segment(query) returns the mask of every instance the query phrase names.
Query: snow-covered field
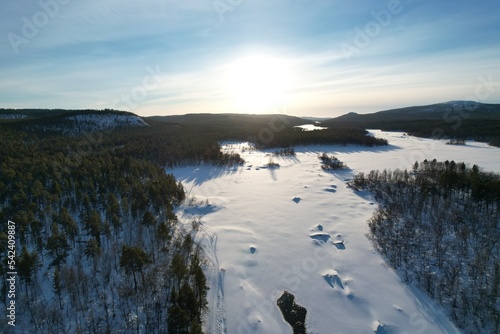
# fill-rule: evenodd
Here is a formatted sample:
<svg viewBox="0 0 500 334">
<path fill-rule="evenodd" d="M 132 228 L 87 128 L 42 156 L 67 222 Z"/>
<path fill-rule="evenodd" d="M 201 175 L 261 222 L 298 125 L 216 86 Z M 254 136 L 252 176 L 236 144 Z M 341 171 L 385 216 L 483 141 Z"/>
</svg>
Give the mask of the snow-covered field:
<svg viewBox="0 0 500 334">
<path fill-rule="evenodd" d="M 377 205 L 369 193 L 358 193 L 347 187 L 346 181 L 359 172 L 368 172 L 373 169 L 411 168 L 416 160 L 432 159 L 462 161 L 482 167 L 486 170 L 500 172 L 500 149 L 473 142 L 463 146 L 446 145 L 444 141 L 421 139 L 398 133 L 371 131 L 373 135 L 388 139 L 390 145 L 385 147 L 335 146 L 296 147 L 296 157 L 271 157 L 280 167 L 272 170 L 264 166 L 269 163 L 272 151 L 247 150 L 249 144 L 237 143 L 223 145 L 225 150 L 239 152 L 246 161 L 245 166 L 224 168 L 209 166 L 177 168 L 169 171 L 183 182 L 190 197 L 196 197 L 197 203 L 180 207 L 178 214 L 187 225 L 195 218 L 202 222 L 197 238 L 207 252 L 210 262 L 207 268 L 211 290 L 209 294 L 209 312 L 206 318 L 207 333 L 291 333 L 291 328 L 284 320 L 275 302 L 285 289 L 294 294 L 298 303 L 307 309 L 307 327 L 309 333 L 460 333 L 439 307 L 423 294 L 401 282 L 395 272 L 386 265 L 365 235 L 368 231 L 367 222 Z M 322 171 L 318 157 L 323 151 L 335 155 L 352 169 L 334 172 Z"/>
</svg>

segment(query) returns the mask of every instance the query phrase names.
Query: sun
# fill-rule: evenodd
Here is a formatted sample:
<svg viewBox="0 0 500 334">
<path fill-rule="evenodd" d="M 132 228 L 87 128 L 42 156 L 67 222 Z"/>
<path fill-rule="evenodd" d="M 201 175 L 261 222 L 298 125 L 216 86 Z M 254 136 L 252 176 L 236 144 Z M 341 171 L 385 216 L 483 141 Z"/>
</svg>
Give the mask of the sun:
<svg viewBox="0 0 500 334">
<path fill-rule="evenodd" d="M 270 112 L 272 109 L 284 107 L 287 102 L 287 96 L 290 85 L 290 79 L 291 73 L 289 67 L 284 59 L 261 55 L 252 55 L 237 60 L 227 66 L 226 77 L 226 89 L 237 111 L 256 113 Z"/>
</svg>

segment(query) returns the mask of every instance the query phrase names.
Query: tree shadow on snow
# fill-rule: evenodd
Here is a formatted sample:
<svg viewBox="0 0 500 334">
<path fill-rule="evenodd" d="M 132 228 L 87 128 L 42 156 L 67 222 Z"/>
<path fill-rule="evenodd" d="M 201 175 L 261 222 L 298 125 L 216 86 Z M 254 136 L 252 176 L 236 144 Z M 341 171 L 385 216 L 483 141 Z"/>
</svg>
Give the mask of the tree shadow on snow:
<svg viewBox="0 0 500 334">
<path fill-rule="evenodd" d="M 341 168 L 343 169 L 331 170 L 323 170 L 324 172 L 332 175 L 343 181 L 348 181 L 352 180 L 355 175 L 355 173 L 349 168 Z"/>
<path fill-rule="evenodd" d="M 225 166 L 221 167 L 217 166 L 200 166 L 193 169 L 194 167 L 182 168 L 186 170 L 179 171 L 179 169 L 175 174 L 176 178 L 184 183 L 189 183 L 194 181 L 194 185 L 198 186 L 204 183 L 221 177 L 225 175 L 229 175 L 234 174 L 238 171 L 238 166 Z"/>
<path fill-rule="evenodd" d="M 324 152 L 332 152 L 335 154 L 345 153 L 346 154 L 366 152 L 382 153 L 402 149 L 399 146 L 390 144 L 381 146 L 364 146 L 351 144 L 347 145 L 334 144 L 330 145 L 322 145 L 300 146 L 296 147 L 295 150 L 296 153 L 316 153 L 320 155 Z"/>
</svg>

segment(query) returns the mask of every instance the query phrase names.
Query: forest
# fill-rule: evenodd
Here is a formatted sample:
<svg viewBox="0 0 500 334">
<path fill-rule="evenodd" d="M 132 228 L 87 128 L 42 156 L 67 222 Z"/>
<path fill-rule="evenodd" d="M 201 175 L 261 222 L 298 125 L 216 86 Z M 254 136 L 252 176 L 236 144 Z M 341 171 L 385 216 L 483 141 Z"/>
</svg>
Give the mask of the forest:
<svg viewBox="0 0 500 334">
<path fill-rule="evenodd" d="M 138 117 L 129 113 L 111 111 L 19 110 L 1 110 L 5 113 L 27 116 L 0 119 L 0 238 L 6 246 L 9 239 L 9 220 L 15 223 L 16 254 L 13 258 L 18 273 L 16 329 L 21 332 L 46 333 L 202 333 L 203 316 L 206 310 L 207 280 L 204 273 L 210 264 L 205 260 L 203 250 L 196 245 L 196 228 L 180 224 L 174 210 L 186 197 L 183 186 L 168 172 L 168 168 L 180 165 L 212 164 L 222 166 L 244 163 L 239 154 L 221 153 L 220 142 L 226 140 L 248 140 L 260 147 L 289 147 L 300 144 L 329 143 L 368 145 L 383 145 L 387 143 L 368 136 L 363 129 L 351 128 L 323 131 L 304 132 L 292 126 L 305 121 L 276 115 L 258 116 L 223 117 L 223 122 L 210 120 L 210 116 L 187 117 L 167 120 L 147 119 L 145 125 L 108 127 L 92 131 L 90 122 L 83 132 L 71 123 L 78 114 L 94 119 L 100 115 Z M 8 247 L 2 247 L 0 304 L 5 308 L 8 301 Z M 5 333 L 16 332 L 12 328 L 2 321 L 0 331 Z"/>
<path fill-rule="evenodd" d="M 206 138 L 214 137 L 217 141 L 232 140 L 247 141 L 252 143 L 258 148 L 283 148 L 300 145 L 335 144 L 345 145 L 350 144 L 365 146 L 380 146 L 388 144 L 386 140 L 369 136 L 365 128 L 357 126 L 333 126 L 327 129 L 315 131 L 304 131 L 296 126 L 312 123 L 310 121 L 296 117 L 278 114 L 270 115 L 212 114 L 194 114 L 190 115 L 157 117 L 147 118 L 149 124 L 160 124 L 181 127 L 184 134 L 191 133 L 195 136 L 201 134 Z"/>
<path fill-rule="evenodd" d="M 498 261 L 500 254 L 500 174 L 482 171 L 477 165 L 470 166 L 452 161 L 426 161 L 416 162 L 412 170 L 372 171 L 368 174 L 360 173 L 349 184 L 356 190 L 364 189 L 373 193 L 380 206 L 369 222 L 369 237 L 388 263 L 395 268 L 404 282 L 415 285 L 444 306 L 455 322 L 467 333 L 498 333 L 500 329 L 499 305 L 500 291 L 500 265 Z"/>
<path fill-rule="evenodd" d="M 113 153 L 113 148 L 106 139 L 90 143 L 88 138 L 38 135 L 2 128 L 2 137 L 0 175 L 0 215 L 2 244 L 7 240 L 7 220 L 15 221 L 16 226 L 17 252 L 16 263 L 19 282 L 16 300 L 18 306 L 17 327 L 24 332 L 43 333 L 99 333 L 132 332 L 165 333 L 201 333 L 201 317 L 205 306 L 206 280 L 203 271 L 202 251 L 193 243 L 192 231 L 186 231 L 178 223 L 173 209 L 185 199 L 184 189 L 172 176 L 165 173 L 164 169 L 148 161 Z M 2 279 L 1 301 L 6 302 L 6 280 Z M 83 143 L 88 146 L 88 150 L 78 152 L 77 147 Z M 2 332 L 7 333 L 12 329 L 2 322 Z M 7 267 L 5 262 L 0 272 L 6 278 Z M 7 260 L 7 249 L 2 249 L 3 257 Z"/>
<path fill-rule="evenodd" d="M 451 138 L 449 139 L 472 140 L 486 142 L 493 146 L 500 147 L 500 120 L 466 119 L 461 121 L 458 128 L 455 123 L 447 122 L 443 120 L 424 120 L 416 121 L 388 122 L 383 122 L 368 124 L 362 124 L 368 128 L 376 128 L 385 131 L 404 131 L 411 135 L 420 137 L 438 139 Z"/>
<path fill-rule="evenodd" d="M 348 113 L 342 116 L 321 122 L 322 126 L 336 126 L 359 127 L 367 129 L 379 129 L 385 131 L 397 131 L 406 132 L 411 135 L 428 138 L 439 139 L 474 140 L 488 143 L 494 146 L 500 147 L 500 104 L 487 104 L 470 101 L 451 101 L 431 105 L 410 107 L 381 111 L 369 114 Z"/>
</svg>

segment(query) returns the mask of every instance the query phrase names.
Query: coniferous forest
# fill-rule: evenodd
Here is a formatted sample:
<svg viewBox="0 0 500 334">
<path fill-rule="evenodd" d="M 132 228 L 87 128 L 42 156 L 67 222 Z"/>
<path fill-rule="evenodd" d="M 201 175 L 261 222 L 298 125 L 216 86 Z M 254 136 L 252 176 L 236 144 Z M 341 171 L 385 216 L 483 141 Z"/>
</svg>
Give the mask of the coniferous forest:
<svg viewBox="0 0 500 334">
<path fill-rule="evenodd" d="M 238 154 L 221 153 L 219 142 L 225 140 L 249 140 L 262 147 L 288 147 L 295 144 L 326 143 L 356 143 L 362 145 L 385 145 L 385 141 L 366 136 L 366 131 L 358 129 L 306 133 L 293 128 L 294 122 L 272 116 L 230 119 L 226 122 L 206 123 L 207 117 L 197 118 L 197 122 L 169 121 L 149 119 L 148 123 L 135 119 L 133 126 L 122 120 L 137 116 L 128 113 L 109 111 L 92 111 L 30 110 L 22 112 L 29 117 L 14 117 L 0 122 L 0 238 L 6 246 L 9 239 L 9 220 L 15 223 L 16 254 L 12 257 L 18 272 L 17 306 L 16 328 L 35 333 L 202 333 L 202 318 L 206 308 L 207 280 L 203 272 L 207 265 L 202 249 L 195 242 L 196 231 L 179 223 L 174 210 L 186 197 L 182 184 L 165 171 L 170 167 L 185 164 L 208 164 L 223 165 L 240 164 L 244 162 Z M 2 280 L 0 304 L 7 305 L 9 248 L 3 247 Z M 95 123 L 102 113 L 122 122 L 117 127 Z M 3 321 L 0 330 L 6 332 L 13 329 Z M 89 116 L 92 122 L 73 124 Z"/>
<path fill-rule="evenodd" d="M 350 184 L 356 189 L 366 189 L 374 194 L 380 206 L 369 222 L 369 235 L 376 247 L 406 283 L 414 284 L 445 306 L 453 320 L 468 333 L 498 333 L 500 329 L 500 319 L 498 311 L 498 301 L 500 297 L 500 265 L 498 261 L 500 254 L 500 175 L 483 171 L 477 166 L 470 166 L 452 161 L 439 162 L 426 160 L 415 164 L 413 170 L 372 171 L 367 175 L 359 173 Z"/>
<path fill-rule="evenodd" d="M 66 152 L 68 147 L 78 147 L 84 139 L 76 137 L 43 136 L 3 130 L 0 150 L 2 159 L 0 189 L 2 207 L 0 214 L 2 226 L 10 219 L 16 223 L 17 253 L 16 263 L 20 282 L 16 298 L 18 304 L 17 321 L 18 327 L 34 333 L 101 333 L 132 332 L 165 333 L 200 332 L 201 318 L 205 303 L 206 285 L 201 265 L 201 256 L 189 233 L 178 226 L 173 210 L 185 197 L 182 185 L 158 166 L 148 161 L 113 153 L 114 148 L 103 140 L 101 144 L 93 146 L 88 142 L 89 149 L 80 155 Z M 2 301 L 6 300 L 6 280 L 3 279 Z M 2 274 L 6 278 L 7 267 L 2 265 Z M 2 232 L 1 238 L 7 241 L 7 234 Z"/>
</svg>

